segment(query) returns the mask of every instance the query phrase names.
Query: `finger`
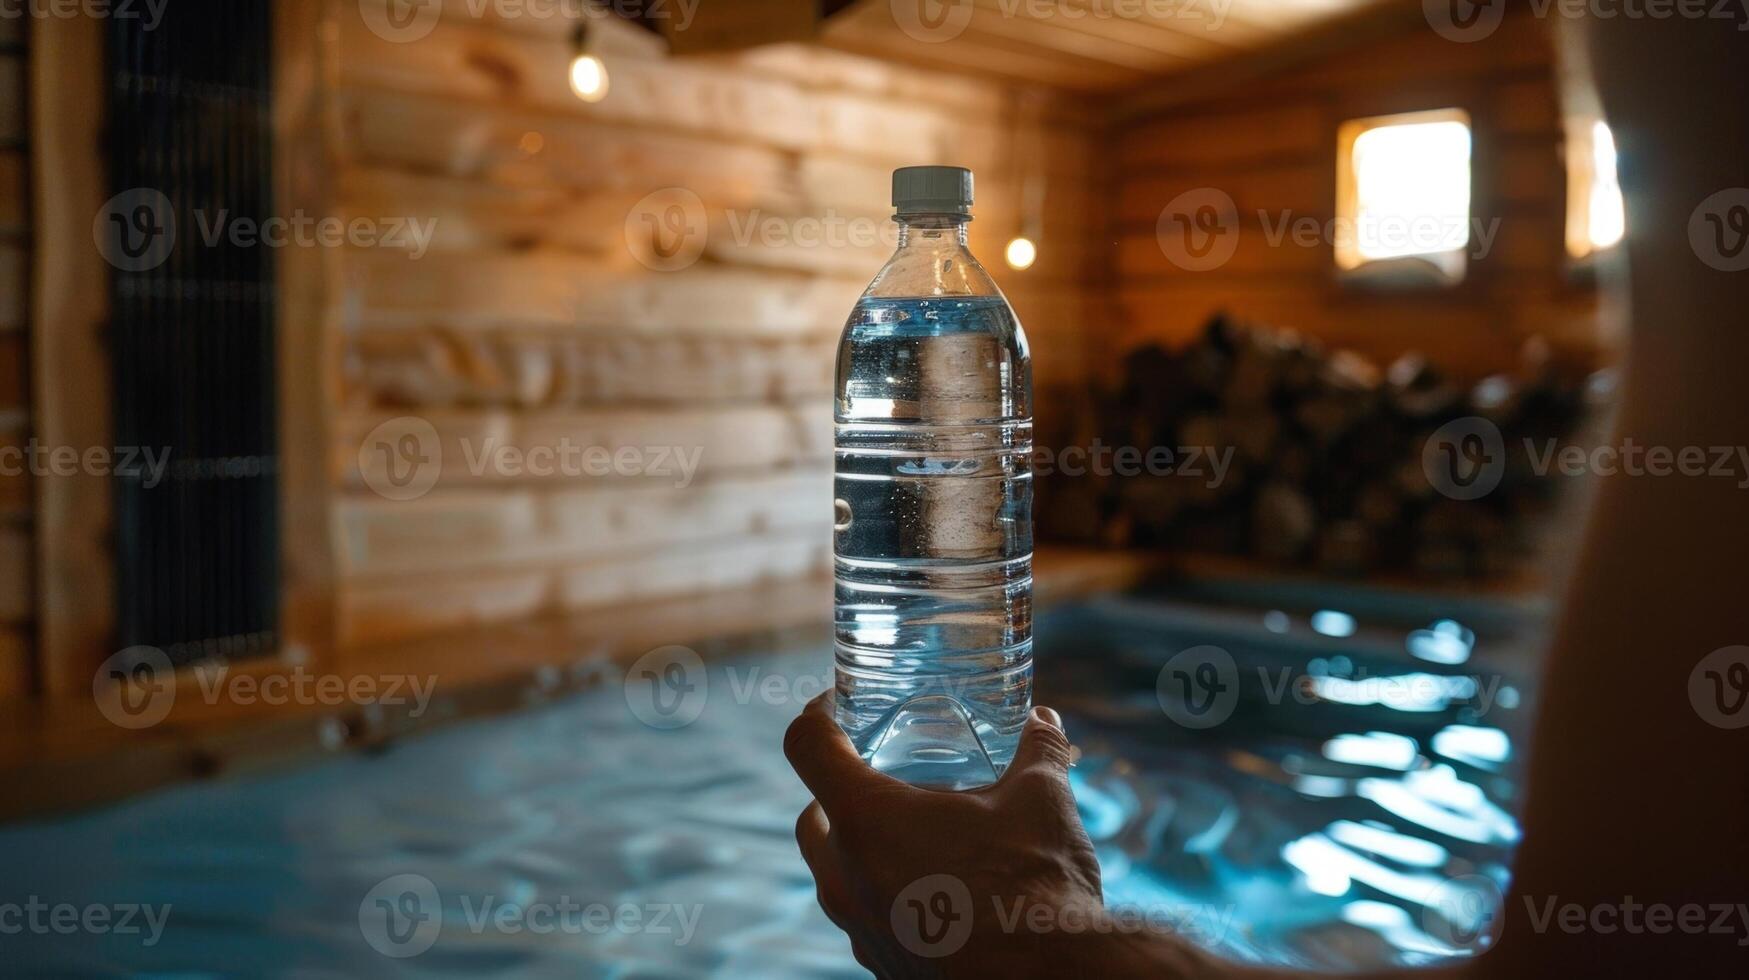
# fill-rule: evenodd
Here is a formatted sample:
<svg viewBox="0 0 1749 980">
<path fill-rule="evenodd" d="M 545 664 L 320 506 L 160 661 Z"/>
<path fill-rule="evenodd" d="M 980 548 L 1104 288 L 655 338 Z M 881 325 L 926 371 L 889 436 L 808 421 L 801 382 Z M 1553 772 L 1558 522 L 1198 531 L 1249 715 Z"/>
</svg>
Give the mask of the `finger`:
<svg viewBox="0 0 1749 980">
<path fill-rule="evenodd" d="M 798 817 L 796 828 L 796 837 L 803 857 L 815 879 L 817 902 L 833 923 L 843 929 L 842 904 L 845 890 L 839 862 L 830 840 L 830 826 L 823 809 L 817 801 L 811 801 Z"/>
<path fill-rule="evenodd" d="M 1003 783 L 1026 776 L 1033 778 L 1043 776 L 1067 786 L 1067 770 L 1073 758 L 1073 751 L 1065 733 L 1060 716 L 1048 707 L 1039 706 L 1034 708 L 1023 730 L 1017 750 L 1008 770 L 1004 774 Z"/>
<path fill-rule="evenodd" d="M 799 815 L 796 826 L 796 837 L 803 859 L 818 879 L 830 866 L 828 849 L 830 825 L 822 807 L 817 800 L 811 802 Z"/>
<path fill-rule="evenodd" d="M 877 976 L 882 975 L 873 957 L 862 944 L 852 941 L 852 957 L 865 969 Z"/>
<path fill-rule="evenodd" d="M 1066 734 L 1066 729 L 1058 712 L 1047 706 L 1040 705 L 1035 707 L 1035 713 L 1044 721 Z"/>
<path fill-rule="evenodd" d="M 787 729 L 784 740 L 785 755 L 795 771 L 823 808 L 827 817 L 841 816 L 871 789 L 897 782 L 870 768 L 859 755 L 834 719 L 832 692 L 827 691 L 812 700 Z"/>
</svg>

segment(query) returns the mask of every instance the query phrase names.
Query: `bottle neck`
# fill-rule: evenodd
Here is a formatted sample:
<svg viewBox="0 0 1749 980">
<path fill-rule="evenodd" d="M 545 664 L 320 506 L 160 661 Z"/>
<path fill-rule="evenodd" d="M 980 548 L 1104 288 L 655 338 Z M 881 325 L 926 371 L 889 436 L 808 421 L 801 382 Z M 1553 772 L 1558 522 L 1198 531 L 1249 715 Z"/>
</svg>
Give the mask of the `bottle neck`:
<svg viewBox="0 0 1749 980">
<path fill-rule="evenodd" d="M 869 286 L 864 297 L 973 296 L 1001 296 L 999 291 L 967 246 L 967 227 L 970 215 L 948 212 L 906 212 L 895 215 L 899 228 L 897 249 Z"/>
<path fill-rule="evenodd" d="M 964 248 L 967 243 L 966 227 L 970 219 L 970 215 L 938 212 L 901 213 L 894 216 L 899 228 L 898 249 L 920 246 L 927 248 Z"/>
</svg>

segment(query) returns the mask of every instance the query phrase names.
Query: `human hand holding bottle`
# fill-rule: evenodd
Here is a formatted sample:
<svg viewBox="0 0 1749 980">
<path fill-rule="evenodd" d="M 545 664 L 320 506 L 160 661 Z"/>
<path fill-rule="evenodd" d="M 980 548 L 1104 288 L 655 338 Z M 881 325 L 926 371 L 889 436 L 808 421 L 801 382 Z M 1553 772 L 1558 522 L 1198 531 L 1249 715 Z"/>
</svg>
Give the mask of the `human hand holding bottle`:
<svg viewBox="0 0 1749 980">
<path fill-rule="evenodd" d="M 881 977 L 1032 976 L 1188 975 L 1211 964 L 1200 952 L 1164 934 L 1114 931 L 1105 921 L 1099 870 L 1092 844 L 1081 824 L 1067 776 L 1072 751 L 1057 713 L 1041 706 L 1028 718 L 1013 762 L 996 785 L 965 792 L 943 792 L 910 786 L 867 766 L 834 721 L 831 691 L 813 700 L 787 731 L 784 746 L 789 761 L 816 798 L 802 813 L 795 828 L 802 853 L 815 878 L 820 904 L 832 921 L 849 935 L 856 960 Z"/>
</svg>

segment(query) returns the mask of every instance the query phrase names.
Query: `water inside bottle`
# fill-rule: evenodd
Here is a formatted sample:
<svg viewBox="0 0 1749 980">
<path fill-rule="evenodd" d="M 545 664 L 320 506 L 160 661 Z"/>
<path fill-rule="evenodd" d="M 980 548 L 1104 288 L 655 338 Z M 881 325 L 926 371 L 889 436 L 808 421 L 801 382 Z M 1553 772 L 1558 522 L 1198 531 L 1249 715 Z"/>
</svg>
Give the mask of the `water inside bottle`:
<svg viewBox="0 0 1749 980">
<path fill-rule="evenodd" d="M 1030 366 L 1017 321 L 1001 296 L 863 298 L 851 315 L 840 349 L 835 488 L 837 706 L 839 723 L 870 764 L 910 783 L 960 790 L 987 784 L 999 777 L 1013 755 L 1031 703 L 1032 424 L 1030 414 Z"/>
</svg>

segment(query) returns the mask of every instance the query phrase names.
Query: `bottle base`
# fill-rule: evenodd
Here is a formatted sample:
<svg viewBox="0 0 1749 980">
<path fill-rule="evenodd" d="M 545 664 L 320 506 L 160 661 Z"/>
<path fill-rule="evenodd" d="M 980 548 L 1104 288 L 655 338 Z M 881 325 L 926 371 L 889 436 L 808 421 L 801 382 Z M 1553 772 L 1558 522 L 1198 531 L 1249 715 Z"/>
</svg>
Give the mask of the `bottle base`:
<svg viewBox="0 0 1749 980">
<path fill-rule="evenodd" d="M 947 695 L 927 695 L 911 699 L 898 708 L 865 753 L 871 766 L 904 782 L 926 788 L 948 790 L 972 789 L 993 784 L 1000 774 L 965 708 Z"/>
</svg>

